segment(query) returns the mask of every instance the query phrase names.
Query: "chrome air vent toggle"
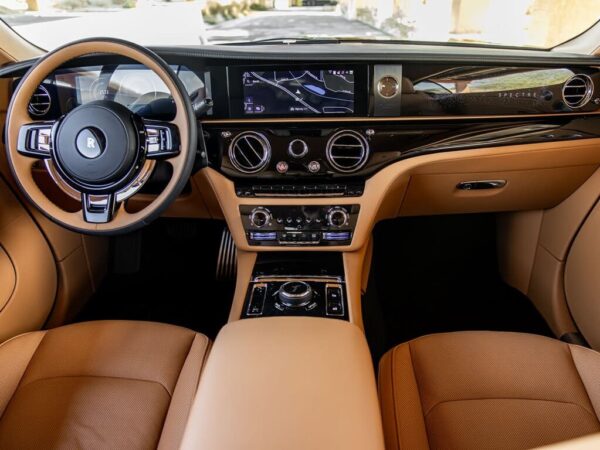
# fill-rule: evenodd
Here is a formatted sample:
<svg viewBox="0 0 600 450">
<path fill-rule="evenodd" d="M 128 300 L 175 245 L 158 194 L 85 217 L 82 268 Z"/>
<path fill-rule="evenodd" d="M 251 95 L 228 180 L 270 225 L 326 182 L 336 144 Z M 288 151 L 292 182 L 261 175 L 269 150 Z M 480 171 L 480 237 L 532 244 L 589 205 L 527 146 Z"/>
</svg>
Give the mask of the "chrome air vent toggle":
<svg viewBox="0 0 600 450">
<path fill-rule="evenodd" d="M 562 91 L 563 100 L 567 106 L 573 109 L 581 108 L 589 103 L 594 91 L 594 86 L 593 82 L 589 76 L 581 74 L 579 74 L 572 77 L 565 82 Z"/>
<path fill-rule="evenodd" d="M 48 91 L 44 86 L 40 85 L 36 90 L 32 96 L 30 102 L 28 106 L 28 110 L 31 115 L 37 117 L 41 117 L 45 115 L 50 111 L 51 105 L 51 97 Z"/>
<path fill-rule="evenodd" d="M 369 152 L 369 146 L 367 141 L 362 135 L 357 132 L 349 130 L 343 130 L 332 135 L 327 144 L 326 151 L 326 156 L 328 161 L 334 169 L 340 172 L 347 173 L 355 172 L 364 166 L 368 160 Z"/>
<path fill-rule="evenodd" d="M 269 162 L 271 155 L 271 147 L 268 139 L 262 133 L 252 132 L 242 132 L 233 139 L 229 147 L 229 158 L 233 166 L 241 172 L 249 174 L 258 172 L 264 169 Z"/>
</svg>

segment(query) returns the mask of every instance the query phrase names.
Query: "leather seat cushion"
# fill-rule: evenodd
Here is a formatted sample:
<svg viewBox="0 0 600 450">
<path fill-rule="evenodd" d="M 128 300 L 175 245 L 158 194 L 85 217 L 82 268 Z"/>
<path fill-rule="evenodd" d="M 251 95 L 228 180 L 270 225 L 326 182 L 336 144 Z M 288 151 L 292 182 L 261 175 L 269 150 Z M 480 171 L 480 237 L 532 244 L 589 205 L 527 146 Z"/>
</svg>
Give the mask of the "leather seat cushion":
<svg viewBox="0 0 600 450">
<path fill-rule="evenodd" d="M 599 415 L 600 407 L 600 353 L 540 336 L 515 333 L 481 332 L 462 332 L 426 336 L 401 345 L 388 352 L 381 360 L 379 372 L 379 388 L 387 449 L 456 449 L 529 448 L 561 441 L 600 431 Z"/>
<path fill-rule="evenodd" d="M 0 417 L 0 448 L 149 448 L 177 446 L 181 438 L 209 343 L 207 338 L 187 329 L 158 323 L 109 321 L 82 323 L 42 332 L 29 333 L 13 339 L 0 346 Z"/>
</svg>

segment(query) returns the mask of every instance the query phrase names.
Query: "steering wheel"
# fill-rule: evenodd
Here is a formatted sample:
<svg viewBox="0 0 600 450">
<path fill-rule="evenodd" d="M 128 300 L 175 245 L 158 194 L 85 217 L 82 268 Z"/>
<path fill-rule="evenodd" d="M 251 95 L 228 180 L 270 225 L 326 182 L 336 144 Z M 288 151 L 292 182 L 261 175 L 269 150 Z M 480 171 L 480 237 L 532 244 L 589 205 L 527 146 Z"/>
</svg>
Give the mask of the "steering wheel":
<svg viewBox="0 0 600 450">
<path fill-rule="evenodd" d="M 81 40 L 61 47 L 47 54 L 35 63 L 24 76 L 15 90 L 7 112 L 6 135 L 8 161 L 15 179 L 26 197 L 50 219 L 74 231 L 90 234 L 117 234 L 131 231 L 147 224 L 161 214 L 180 194 L 190 176 L 194 163 L 197 145 L 197 124 L 189 96 L 179 78 L 162 58 L 144 47 L 123 40 L 102 38 Z M 75 58 L 97 53 L 110 54 L 126 57 L 145 66 L 157 74 L 169 89 L 176 107 L 175 118 L 170 121 L 156 121 L 143 119 L 124 106 L 112 101 L 100 100 L 81 105 L 55 121 L 32 121 L 28 113 L 28 105 L 33 94 L 46 77 L 66 62 Z M 139 190 L 148 179 L 158 159 L 165 160 L 172 166 L 172 175 L 164 190 L 145 208 L 136 212 L 128 212 L 125 208 L 125 200 Z M 43 160 L 53 179 L 65 193 L 81 201 L 82 210 L 76 212 L 64 210 L 49 199 L 35 182 L 32 170 L 38 160 Z"/>
</svg>

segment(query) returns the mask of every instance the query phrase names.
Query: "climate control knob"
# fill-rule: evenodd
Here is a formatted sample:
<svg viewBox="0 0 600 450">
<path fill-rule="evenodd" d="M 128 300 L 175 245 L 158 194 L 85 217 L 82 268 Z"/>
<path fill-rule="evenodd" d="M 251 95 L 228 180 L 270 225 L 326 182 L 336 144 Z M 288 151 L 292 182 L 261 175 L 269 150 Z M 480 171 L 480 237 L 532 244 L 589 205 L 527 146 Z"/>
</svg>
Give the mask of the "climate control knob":
<svg viewBox="0 0 600 450">
<path fill-rule="evenodd" d="M 347 225 L 349 222 L 349 215 L 346 209 L 341 207 L 333 207 L 328 210 L 326 218 L 327 218 L 327 224 L 332 227 L 338 228 Z"/>
<path fill-rule="evenodd" d="M 257 207 L 252 210 L 249 217 L 251 225 L 257 228 L 261 228 L 270 223 L 272 216 L 269 210 L 265 208 L 261 207 Z"/>
</svg>

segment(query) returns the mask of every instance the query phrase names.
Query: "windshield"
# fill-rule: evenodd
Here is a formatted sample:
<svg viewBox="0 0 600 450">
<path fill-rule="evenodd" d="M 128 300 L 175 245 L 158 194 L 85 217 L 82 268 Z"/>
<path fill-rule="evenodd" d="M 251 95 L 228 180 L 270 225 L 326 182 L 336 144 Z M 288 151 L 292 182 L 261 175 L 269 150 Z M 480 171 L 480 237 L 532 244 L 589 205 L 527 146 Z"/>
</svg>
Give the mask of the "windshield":
<svg viewBox="0 0 600 450">
<path fill-rule="evenodd" d="M 0 17 L 18 33 L 41 48 L 49 50 L 76 39 L 101 36 L 118 37 L 146 45 L 186 45 L 236 43 L 269 39 L 351 38 L 365 40 L 393 40 L 472 43 L 541 48 L 550 48 L 574 37 L 591 27 L 600 17 L 600 0 L 200 0 L 187 1 L 151 0 L 0 0 Z"/>
</svg>

